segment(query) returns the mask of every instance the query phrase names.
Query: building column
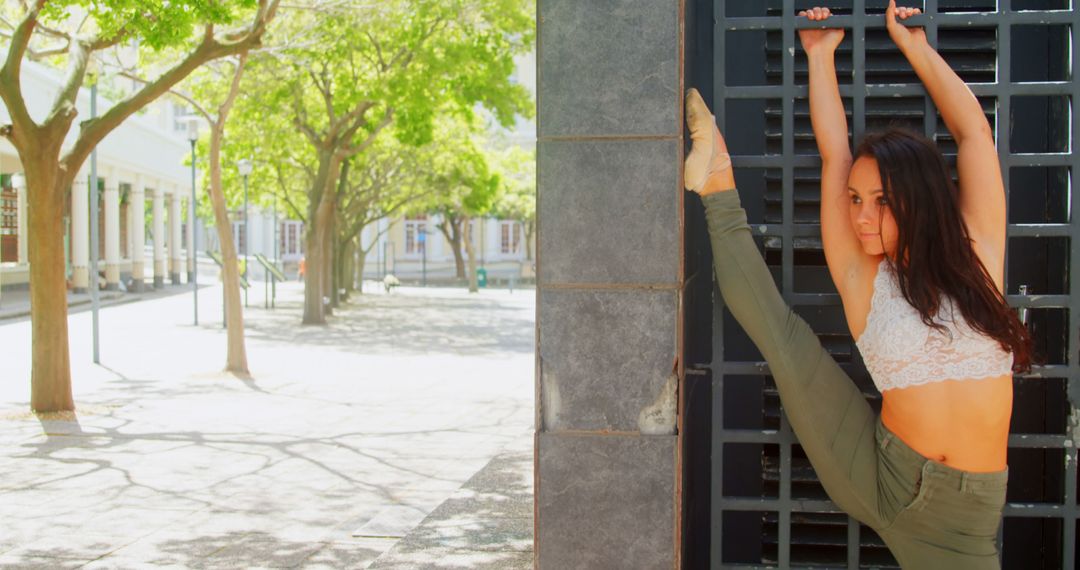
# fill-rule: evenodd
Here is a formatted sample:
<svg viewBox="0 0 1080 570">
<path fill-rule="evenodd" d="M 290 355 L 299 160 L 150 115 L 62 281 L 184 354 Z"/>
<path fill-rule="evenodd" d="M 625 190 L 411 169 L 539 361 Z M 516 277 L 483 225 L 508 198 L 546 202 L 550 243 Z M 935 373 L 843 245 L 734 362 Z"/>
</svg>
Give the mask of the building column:
<svg viewBox="0 0 1080 570">
<path fill-rule="evenodd" d="M 27 207 L 27 188 L 17 189 L 17 259 L 17 264 L 26 264 L 29 262 L 28 253 L 28 230 Z"/>
<path fill-rule="evenodd" d="M 88 173 L 84 170 L 80 170 L 73 181 L 72 188 L 71 227 L 71 258 L 73 270 L 73 292 L 78 293 L 87 293 L 89 284 L 89 192 Z M 20 248 L 23 239 L 20 234 Z"/>
<path fill-rule="evenodd" d="M 145 232 L 145 186 L 141 176 L 137 176 L 133 186 L 128 211 L 130 221 L 129 240 L 132 264 L 131 272 L 134 292 L 142 292 L 145 288 L 145 256 L 144 252 L 145 246 L 144 240 Z"/>
<path fill-rule="evenodd" d="M 158 187 L 153 190 L 152 215 L 153 237 L 153 280 L 154 288 L 163 288 L 167 269 L 166 265 L 165 246 L 166 239 L 164 217 L 164 193 L 159 180 Z"/>
<path fill-rule="evenodd" d="M 186 237 L 187 243 L 186 254 L 187 282 L 191 284 L 194 280 L 194 275 L 196 264 L 196 257 L 197 253 L 194 247 L 195 242 L 194 238 L 196 229 L 195 219 L 189 219 L 186 228 Z M 191 218 L 191 201 L 189 197 L 185 209 L 185 210 Z"/>
<path fill-rule="evenodd" d="M 183 266 L 181 248 L 181 201 L 175 190 L 175 185 L 174 190 L 170 197 L 168 222 L 169 226 L 169 258 L 170 262 L 169 269 L 170 280 L 172 284 L 181 284 L 181 272 Z"/>
<path fill-rule="evenodd" d="M 119 184 L 115 174 L 105 179 L 104 198 L 104 214 L 105 266 L 106 290 L 119 290 L 120 272 L 119 267 L 121 259 L 120 253 Z"/>
<path fill-rule="evenodd" d="M 538 213 L 541 223 L 538 289 L 536 472 L 536 569 L 545 570 L 600 566 L 625 570 L 679 568 L 683 530 L 680 396 L 683 392 L 684 225 L 681 168 L 683 157 L 682 1 L 676 0 L 621 0 L 617 2 L 538 0 Z"/>
</svg>

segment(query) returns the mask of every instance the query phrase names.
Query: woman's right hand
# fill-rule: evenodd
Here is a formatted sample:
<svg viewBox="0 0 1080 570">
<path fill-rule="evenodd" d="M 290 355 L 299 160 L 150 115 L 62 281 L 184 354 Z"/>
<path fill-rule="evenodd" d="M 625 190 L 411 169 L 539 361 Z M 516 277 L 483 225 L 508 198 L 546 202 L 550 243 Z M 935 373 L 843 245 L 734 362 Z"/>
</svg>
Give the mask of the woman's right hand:
<svg viewBox="0 0 1080 570">
<path fill-rule="evenodd" d="M 824 29 L 799 29 L 799 36 L 805 52 L 809 55 L 816 52 L 833 53 L 844 37 L 844 30 L 840 28 L 828 28 Z M 800 11 L 799 16 L 804 17 L 812 21 L 823 21 L 828 19 L 831 15 L 829 8 L 815 7 L 809 10 Z"/>
</svg>

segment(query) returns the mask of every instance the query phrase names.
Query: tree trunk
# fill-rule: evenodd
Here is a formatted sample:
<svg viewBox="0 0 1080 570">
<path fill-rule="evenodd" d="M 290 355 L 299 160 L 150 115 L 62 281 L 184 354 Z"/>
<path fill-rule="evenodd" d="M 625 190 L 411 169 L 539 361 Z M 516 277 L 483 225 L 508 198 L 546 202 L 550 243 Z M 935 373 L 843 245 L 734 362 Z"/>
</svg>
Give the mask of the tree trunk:
<svg viewBox="0 0 1080 570">
<path fill-rule="evenodd" d="M 356 246 L 355 263 L 355 271 L 357 282 L 359 285 L 356 289 L 357 294 L 362 294 L 363 290 L 363 282 L 367 251 L 360 245 Z"/>
<path fill-rule="evenodd" d="M 464 258 L 462 252 L 462 217 L 452 213 L 443 213 L 443 219 L 444 221 L 437 226 L 446 238 L 451 247 L 455 259 L 456 275 L 458 279 L 466 279 Z"/>
<path fill-rule="evenodd" d="M 244 319 L 240 290 L 240 274 L 237 251 L 233 238 L 233 234 L 221 181 L 221 168 L 220 159 L 223 135 L 223 124 L 213 125 L 211 132 L 209 156 L 210 180 L 209 192 L 223 261 L 222 273 L 225 304 L 225 318 L 227 333 L 227 354 L 226 371 L 243 378 L 250 377 L 246 355 L 246 348 L 244 336 Z"/>
<path fill-rule="evenodd" d="M 346 301 L 355 289 L 355 253 L 356 251 L 355 238 L 345 241 L 339 248 L 339 279 L 338 288 L 342 291 L 341 296 L 341 300 Z"/>
<path fill-rule="evenodd" d="M 323 274 L 324 296 L 329 302 L 326 308 L 326 315 L 330 316 L 338 305 L 336 263 L 337 245 L 333 237 L 336 233 L 331 221 L 331 227 L 328 231 L 325 239 L 324 252 Z M 332 215 L 332 221 L 337 215 Z"/>
<path fill-rule="evenodd" d="M 463 222 L 464 230 L 464 237 L 463 239 L 468 258 L 468 289 L 470 293 L 478 293 L 478 280 L 477 273 L 475 249 L 473 245 L 472 224 L 470 218 L 464 218 Z"/>
<path fill-rule="evenodd" d="M 309 193 L 310 199 L 309 213 L 305 230 L 305 258 L 306 270 L 305 275 L 303 324 L 326 324 L 323 302 L 324 290 L 324 257 L 329 252 L 325 251 L 333 216 L 333 209 L 331 204 L 334 180 L 338 162 L 331 151 L 320 151 L 319 168 L 312 192 Z"/>
<path fill-rule="evenodd" d="M 32 339 L 31 337 L 31 410 L 38 412 L 71 411 L 75 409 L 72 391 L 68 334 L 66 277 L 65 272 L 63 214 L 67 183 L 59 173 L 59 146 L 56 148 L 46 148 L 29 160 L 31 153 L 21 153 L 31 205 L 28 210 L 28 235 L 35 237 L 28 242 Z"/>
<path fill-rule="evenodd" d="M 321 236 L 316 225 L 320 216 L 317 215 L 320 208 L 315 208 L 316 215 L 308 217 L 308 225 L 305 229 L 305 249 L 304 258 L 306 269 L 304 276 L 304 308 L 302 320 L 302 324 L 326 324 L 322 301 L 322 282 L 321 259 L 322 253 Z"/>
</svg>

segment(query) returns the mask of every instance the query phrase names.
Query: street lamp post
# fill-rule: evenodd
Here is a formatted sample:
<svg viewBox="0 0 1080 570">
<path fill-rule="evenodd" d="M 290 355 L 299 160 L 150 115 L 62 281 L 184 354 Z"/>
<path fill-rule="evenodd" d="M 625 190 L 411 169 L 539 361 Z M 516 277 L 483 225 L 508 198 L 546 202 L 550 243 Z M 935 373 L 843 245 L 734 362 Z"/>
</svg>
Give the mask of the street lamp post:
<svg viewBox="0 0 1080 570">
<path fill-rule="evenodd" d="M 98 282 L 98 188 L 97 161 L 97 145 L 91 150 L 91 173 L 89 198 L 90 206 L 90 265 L 89 286 L 92 310 L 92 348 L 93 360 L 94 364 L 100 364 L 99 335 L 99 308 L 100 304 Z M 91 120 L 96 119 L 97 109 L 97 62 L 92 57 L 88 71 L 91 75 L 91 87 L 90 116 Z"/>
<path fill-rule="evenodd" d="M 278 238 L 279 224 L 277 218 L 277 206 L 276 191 L 273 195 L 273 228 L 272 232 L 273 246 L 273 262 L 275 266 L 277 266 L 279 257 L 279 236 Z M 275 304 L 276 300 L 276 278 L 271 277 L 271 308 L 276 308 Z"/>
<path fill-rule="evenodd" d="M 428 232 L 425 227 L 419 227 L 418 238 L 422 253 L 422 286 L 426 288 L 426 236 Z"/>
<path fill-rule="evenodd" d="M 249 207 L 248 184 L 248 177 L 252 171 L 252 162 L 247 158 L 237 161 L 237 167 L 239 172 L 243 178 L 244 188 L 244 225 L 243 229 L 244 241 L 244 266 L 243 277 L 247 281 L 248 271 L 248 262 L 250 238 L 248 209 Z M 244 306 L 248 308 L 248 288 L 244 288 Z"/>
<path fill-rule="evenodd" d="M 192 241 L 189 245 L 192 251 L 193 267 L 190 280 L 192 285 L 193 299 L 194 303 L 193 314 L 194 325 L 198 327 L 198 286 L 197 282 L 198 266 L 197 228 L 195 224 L 196 216 L 196 145 L 199 134 L 199 120 L 197 116 L 192 115 L 187 118 L 187 133 L 191 148 L 191 192 L 189 222 L 192 226 Z"/>
</svg>

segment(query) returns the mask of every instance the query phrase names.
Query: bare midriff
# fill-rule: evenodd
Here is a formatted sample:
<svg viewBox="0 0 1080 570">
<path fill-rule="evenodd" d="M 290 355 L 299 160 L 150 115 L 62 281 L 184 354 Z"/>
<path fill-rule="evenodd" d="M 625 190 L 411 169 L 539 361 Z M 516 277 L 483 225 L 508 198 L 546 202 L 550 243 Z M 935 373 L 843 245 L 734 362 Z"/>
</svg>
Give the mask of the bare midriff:
<svg viewBox="0 0 1080 570">
<path fill-rule="evenodd" d="M 884 425 L 910 447 L 925 457 L 957 469 L 972 472 L 994 472 L 1006 469 L 1007 443 L 1012 406 L 1013 390 L 1011 374 L 998 377 L 970 380 L 948 380 L 883 392 L 881 419 Z"/>
</svg>

